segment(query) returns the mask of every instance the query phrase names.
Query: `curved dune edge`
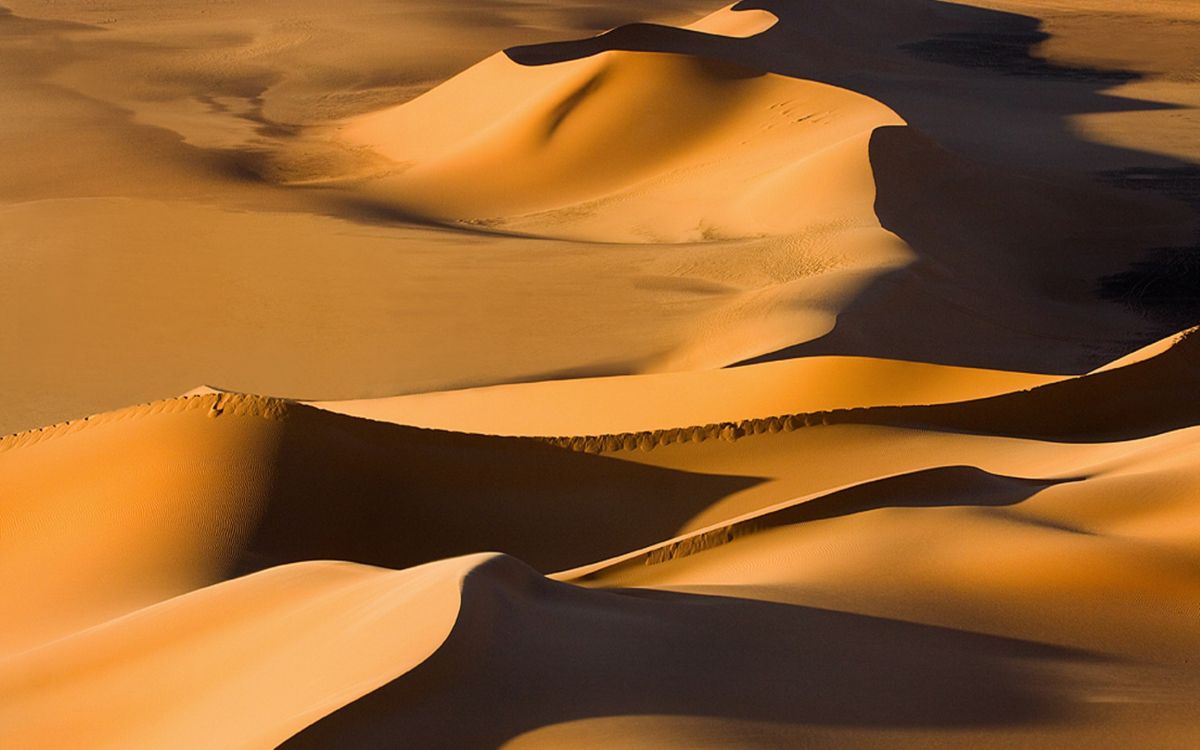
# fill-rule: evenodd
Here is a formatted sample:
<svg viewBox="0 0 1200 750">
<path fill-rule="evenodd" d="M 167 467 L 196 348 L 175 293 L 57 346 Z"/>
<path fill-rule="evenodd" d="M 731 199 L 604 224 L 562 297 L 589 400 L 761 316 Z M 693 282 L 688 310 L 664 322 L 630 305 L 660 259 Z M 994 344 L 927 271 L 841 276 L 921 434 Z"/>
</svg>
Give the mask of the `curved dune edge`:
<svg viewBox="0 0 1200 750">
<path fill-rule="evenodd" d="M 1200 326 L 1194 326 L 1163 338 L 1151 343 L 1094 370 L 1087 374 L 1096 374 L 1118 369 L 1149 360 L 1166 352 L 1178 345 L 1190 336 L 1196 335 L 1200 330 Z"/>
<path fill-rule="evenodd" d="M 190 592 L 0 662 L 0 737 L 11 747 L 154 748 L 273 748 L 312 722 L 420 664 L 443 644 L 458 619 L 463 579 L 496 557 L 480 554 L 397 571 L 339 562 L 305 562 L 279 567 Z"/>
<path fill-rule="evenodd" d="M 477 433 L 532 436 L 566 434 L 567 429 L 589 434 L 616 435 L 678 426 L 854 407 L 910 405 L 968 400 L 1041 385 L 1068 377 L 964 368 L 875 358 L 826 356 L 805 358 L 720 369 L 534 382 L 391 397 L 305 403 L 329 411 L 393 423 Z"/>
<path fill-rule="evenodd" d="M 226 414 L 237 416 L 254 416 L 272 420 L 284 419 L 291 401 L 272 397 L 207 389 L 203 392 L 196 392 L 92 415 L 0 437 L 0 452 L 36 445 L 45 441 L 70 435 L 87 428 L 158 415 L 201 409 L 206 410 L 212 418 Z"/>
<path fill-rule="evenodd" d="M 502 385 L 456 391 L 339 401 L 312 401 L 303 403 L 328 411 L 374 420 L 459 432 L 545 438 L 577 450 L 626 450 L 688 441 L 782 431 L 835 421 L 883 407 L 918 407 L 975 401 L 1072 381 L 1144 363 L 1172 350 L 1196 331 L 1194 327 L 1166 337 L 1082 376 L 1050 376 L 857 357 L 815 357 L 708 371 L 652 374 Z M 539 427 L 568 421 L 574 424 L 601 422 L 675 422 L 666 426 L 635 429 L 599 430 L 585 434 L 566 435 Z M 721 411 L 760 415 L 686 424 L 679 412 L 692 414 Z M 798 409 L 776 408 L 794 403 L 805 405 Z"/>
<path fill-rule="evenodd" d="M 1161 371 L 1190 376 L 1189 357 L 1195 358 L 1196 327 L 1172 335 L 1085 375 L 1066 377 L 1032 375 L 1033 379 L 1050 381 L 1043 384 L 981 398 L 919 404 L 889 404 L 795 412 L 769 416 L 659 429 L 580 435 L 551 435 L 505 436 L 536 440 L 577 451 L 596 453 L 630 450 L 648 450 L 659 446 L 711 439 L 735 440 L 748 435 L 794 430 L 802 427 L 861 421 L 866 414 L 939 414 L 945 411 L 917 411 L 922 407 L 952 407 L 957 404 L 995 403 L 995 399 L 1027 393 L 1052 394 L 1054 389 L 1081 382 L 1101 382 L 1105 388 L 1116 385 L 1111 376 L 1133 370 L 1152 379 L 1156 373 L 1152 367 L 1163 366 Z M 474 435 L 493 435 L 497 434 L 411 425 L 342 410 L 352 405 L 388 401 L 389 397 L 346 402 L 305 402 L 222 390 L 208 386 L 200 386 L 183 395 L 80 418 L 0 437 L 0 452 L 71 434 L 88 427 L 158 414 L 206 408 L 214 418 L 225 412 L 239 416 L 256 416 L 274 420 L 283 419 L 291 408 L 313 408 L 356 418 L 400 424 L 414 429 Z"/>
<path fill-rule="evenodd" d="M 873 213 L 874 185 L 868 149 L 871 133 L 879 127 L 905 124 L 888 106 L 863 94 L 828 84 L 773 74 L 698 54 L 610 49 L 594 54 L 534 65 L 521 64 L 515 51 L 493 55 L 410 102 L 313 130 L 296 160 L 321 147 L 370 157 L 368 169 L 347 164 L 347 174 L 315 175 L 294 182 L 332 181 L 368 204 L 404 215 L 507 233 L 599 242 L 680 243 L 813 232 L 829 227 L 874 229 L 881 249 L 891 242 Z M 666 30 L 706 40 L 757 35 L 779 20 L 770 12 L 729 6 L 683 29 L 634 24 L 606 32 L 595 39 L 638 37 L 644 31 Z"/>
<path fill-rule="evenodd" d="M 1139 278 L 1141 250 L 1194 242 L 1192 211 L 1137 206 L 1174 190 L 1200 210 L 1200 72 L 1194 54 L 1200 0 L 744 0 L 682 28 L 634 24 L 587 41 L 538 43 L 668 9 L 699 9 L 695 0 L 443 3 L 111 3 L 16 0 L 0 8 L 0 57 L 16 114 L 5 124 L 0 239 L 0 347 L 14 433 L 0 447 L 0 750 L 642 749 L 1200 748 L 1200 336 L 1191 329 L 1095 367 L 1158 327 L 1156 314 L 1100 299 L 1095 279 Z M 614 372 L 643 373 L 331 404 L 251 394 L 397 393 L 507 380 Z M 25 431 L 29 425 L 176 392 L 200 379 L 241 384 L 246 393 L 207 389 Z M 811 358 L 713 372 L 731 363 L 819 352 L 860 353 L 888 359 Z M 1112 199 L 1068 183 L 1098 174 L 1125 182 Z M 943 368 L 929 362 L 985 365 L 1014 371 Z"/>
<path fill-rule="evenodd" d="M 396 572 L 340 563 L 305 563 L 277 568 L 182 596 L 8 660 L 0 684 L 6 737 L 25 745 L 113 748 L 196 747 L 355 748 L 379 733 L 419 744 L 452 735 L 471 747 L 481 733 L 512 734 L 547 724 L 571 707 L 525 693 L 526 676 L 573 653 L 591 665 L 588 695 L 609 701 L 633 684 L 681 688 L 712 672 L 710 660 L 680 675 L 653 654 L 702 627 L 704 645 L 741 644 L 732 651 L 740 659 L 747 639 L 763 645 L 754 663 L 774 654 L 772 674 L 800 681 L 804 695 L 832 690 L 838 702 L 857 695 L 854 727 L 916 714 L 955 727 L 1078 722 L 1077 710 L 1097 694 L 1138 695 L 1137 686 L 1157 676 L 1152 667 L 1112 664 L 1078 649 L 801 606 L 790 607 L 747 598 L 585 591 L 548 581 L 518 561 L 505 556 L 475 555 Z M 1000 502 L 1056 483 L 994 476 L 970 467 L 942 467 L 867 483 L 894 502 L 906 492 L 941 486 L 953 497 L 969 487 Z M 647 562 L 672 562 L 722 546 L 730 533 L 738 543 L 778 525 L 807 520 L 786 517 L 807 504 L 795 501 L 753 518 L 738 519 L 731 532 L 698 534 L 644 551 Z M 724 700 L 740 695 L 749 702 L 713 703 L 702 690 L 687 690 L 688 706 L 709 706 L 705 714 L 730 718 L 759 710 L 758 675 L 715 692 Z M 830 702 L 788 694 L 766 702 L 801 731 L 831 721 Z M 445 723 L 439 702 L 460 706 L 500 689 L 512 706 L 497 721 Z M 1176 680 L 1141 711 L 1188 712 L 1190 683 Z M 764 636 L 777 632 L 810 635 L 813 649 L 835 652 L 822 661 L 804 647 L 804 658 L 784 658 L 801 644 Z M 863 680 L 823 682 L 827 669 L 846 670 L 848 663 L 861 665 Z M 956 679 L 963 658 L 994 679 Z M 629 662 L 617 656 L 647 637 L 654 647 Z M 460 681 L 464 667 L 478 668 L 498 679 Z M 893 689 L 875 689 L 884 684 L 908 686 L 898 709 Z M 98 710 L 92 698 L 96 689 L 111 697 Z M 77 720 L 69 724 L 59 721 L 64 704 Z M 662 701 L 658 688 L 634 695 Z M 919 681 L 886 675 L 905 675 L 919 665 Z M 846 490 L 825 495 L 844 506 Z M 949 699 L 964 688 L 977 700 Z M 725 649 L 699 651 L 719 660 Z M 230 676 L 225 666 L 235 658 L 239 668 Z M 885 637 L 889 647 L 865 651 Z M 546 678 L 572 679 L 555 669 Z M 148 701 L 144 685 L 158 687 Z M 642 559 L 610 561 L 638 565 Z M 139 659 L 121 658 L 135 649 Z"/>
<path fill-rule="evenodd" d="M 394 572 L 345 563 L 302 562 L 196 591 L 53 643 L 4 663 L 0 692 L 5 737 L 20 746 L 84 746 L 97 748 L 222 747 L 355 748 L 369 736 L 405 737 L 417 743 L 458 736 L 465 744 L 479 741 L 478 734 L 517 732 L 556 723 L 557 712 L 570 708 L 545 698 L 534 700 L 520 682 L 503 682 L 556 662 L 568 651 L 594 665 L 588 694 L 612 702 L 611 691 L 629 691 L 629 679 L 640 685 L 686 686 L 704 684 L 689 670 L 682 677 L 656 660 L 661 644 L 631 662 L 618 657 L 641 639 L 677 643 L 702 626 L 702 643 L 720 647 L 746 639 L 762 644 L 763 657 L 785 648 L 789 653 L 800 645 L 763 636 L 777 631 L 811 634 L 814 648 L 836 652 L 822 661 L 806 650 L 803 660 L 776 654 L 776 672 L 782 678 L 799 679 L 806 694 L 833 690 L 838 700 L 857 695 L 855 717 L 889 718 L 914 714 L 957 727 L 1079 721 L 1068 706 L 1086 706 L 1092 695 L 1128 691 L 1157 676 L 1152 667 L 1105 664 L 1092 653 L 1027 641 L 743 598 L 586 591 L 548 581 L 509 556 L 475 555 Z M 897 480 L 920 486 L 947 484 L 952 494 L 970 484 L 1003 500 L 1006 486 L 1044 481 L 994 477 L 971 467 L 946 467 L 910 475 L 882 478 L 876 488 L 894 500 Z M 443 701 L 471 703 L 477 693 L 489 695 L 502 683 L 513 719 L 445 724 L 435 708 Z M 909 668 L 922 665 L 895 714 L 892 690 L 865 690 L 850 683 L 821 681 L 827 667 L 846 670 L 844 659 L 859 654 L 865 684 L 908 685 Z M 781 695 L 767 702 L 773 711 L 790 705 L 794 731 L 810 731 L 838 714 L 830 714 L 828 701 Z M 649 562 L 675 561 L 722 545 L 714 529 L 644 551 Z M 740 543 L 757 532 L 794 521 L 786 512 L 803 508 L 802 501 L 763 513 L 757 530 L 749 517 L 733 535 Z M 1173 691 L 1144 707 L 1178 721 L 1174 712 L 1187 712 L 1189 683 L 1175 680 Z M 762 699 L 719 704 L 726 708 L 704 712 L 731 720 Z M 738 681 L 717 693 L 725 701 L 763 683 Z M 963 658 L 973 676 L 984 666 L 993 680 L 956 679 Z M 464 665 L 499 678 L 459 682 Z M 687 689 L 688 705 L 717 706 Z M 663 699 L 660 690 L 636 691 L 636 699 Z M 109 698 L 98 708 L 92 699 L 97 689 Z M 946 699 L 965 689 L 978 699 Z M 862 651 L 884 637 L 887 649 Z M 59 721 L 66 705 L 76 720 Z M 225 666 L 236 658 L 237 673 L 229 674 Z"/>
<path fill-rule="evenodd" d="M 692 531 L 611 559 L 548 575 L 555 580 L 584 583 L 599 574 L 616 572 L 632 566 L 651 566 L 702 553 L 742 538 L 781 526 L 873 510 L 873 499 L 886 498 L 883 504 L 889 506 L 903 505 L 909 497 L 921 497 L 924 504 L 932 504 L 930 498 L 945 494 L 980 498 L 1004 489 L 1009 485 L 1041 489 L 1065 481 L 1078 480 L 1044 480 L 999 476 L 973 466 L 944 466 L 881 476 L 865 481 L 844 485 L 780 503 Z"/>
<path fill-rule="evenodd" d="M 537 440 L 473 435 L 406 427 L 347 417 L 292 403 L 203 394 L 91 419 L 38 434 L 43 441 L 11 440 L 19 449 L 0 452 L 0 501 L 5 507 L 0 583 L 23 607 L 0 624 L 0 653 L 15 653 L 172 596 L 254 570 L 309 559 L 351 560 L 398 569 L 489 548 L 510 552 L 540 570 L 556 570 L 607 557 L 676 533 L 680 524 L 719 498 L 757 483 L 755 477 L 666 469 L 565 451 Z M 239 405 L 216 412 L 218 404 Z"/>
<path fill-rule="evenodd" d="M 1054 438 L 1095 438 L 1142 432 L 1177 420 L 1182 427 L 1195 415 L 1191 404 L 1164 403 L 1158 393 L 1146 392 L 1158 385 L 1170 392 L 1169 385 L 1200 385 L 1200 337 L 1189 331 L 1172 339 L 1173 343 L 1159 353 L 1112 370 L 1099 371 L 1026 389 L 984 398 L 938 404 L 846 408 L 678 428 L 607 435 L 543 438 L 552 444 L 572 450 L 596 453 L 652 449 L 673 444 L 719 439 L 734 441 L 747 436 L 831 424 L 890 424 Z M 1083 404 L 1065 412 L 1062 403 Z M 1073 399 L 1062 397 L 1071 390 Z"/>
<path fill-rule="evenodd" d="M 682 530 L 723 528 L 734 519 L 790 499 L 876 478 L 873 474 L 953 464 L 976 465 L 995 473 L 1027 476 L 1024 460 L 1046 461 L 1037 445 L 1047 441 L 1116 442 L 1200 423 L 1195 405 L 1172 397 L 1198 387 L 1193 335 L 1153 358 L 1126 367 L 1000 396 L 942 405 L 868 408 L 781 416 L 620 435 L 541 437 L 498 437 L 401 426 L 340 415 L 279 399 L 204 393 L 119 411 L 9 438 L 1 455 L 12 537 L 23 542 L 0 550 L 13 587 L 25 601 L 25 613 L 0 628 L 0 649 L 10 653 L 239 573 L 304 559 L 351 559 L 396 569 L 482 549 L 500 549 L 545 572 L 567 570 L 680 537 Z M 820 425 L 863 426 L 892 437 L 847 443 L 841 452 L 884 463 L 874 469 L 837 457 Z M 1002 436 L 1035 438 L 1004 461 L 990 462 L 977 444 L 951 433 L 975 433 L 1006 455 L 1018 446 Z M 892 462 L 887 453 L 920 437 L 925 447 L 910 458 Z M 1084 450 L 1082 466 L 1121 458 L 1108 450 Z M 831 464 L 809 479 L 808 451 Z M 539 517 L 541 533 L 532 532 L 528 518 Z M 421 532 L 436 518 L 437 533 Z M 103 525 L 86 525 L 89 518 L 106 518 Z"/>
<path fill-rule="evenodd" d="M 595 659 L 644 635 L 627 618 L 638 609 L 638 597 L 558 587 L 516 560 L 476 556 L 400 571 L 395 579 L 374 578 L 394 574 L 353 565 L 332 567 L 364 582 L 351 593 L 309 598 L 307 583 L 235 586 L 246 581 L 286 582 L 290 570 L 326 570 L 321 563 L 286 566 L 190 593 L 53 642 L 5 661 L 0 692 L 20 699 L 0 703 L 16 717 L 7 723 L 32 737 L 33 746 L 145 747 L 211 745 L 271 747 L 287 739 L 286 748 L 356 746 L 355 732 L 372 730 L 381 718 L 423 731 L 426 700 L 459 700 L 458 690 L 446 690 L 438 675 L 461 675 L 462 659 L 473 655 L 496 659 L 493 633 L 510 634 L 555 612 L 554 628 L 532 629 L 543 645 L 561 642 L 588 622 L 608 623 L 592 641 Z M 948 430 L 987 429 L 990 433 L 1025 432 L 1054 436 L 1097 436 L 1114 425 L 1132 433 L 1162 432 L 1179 420 L 1195 424 L 1195 414 L 1171 399 L 1198 379 L 1195 336 L 1181 336 L 1161 353 L 1118 369 L 989 398 L 944 405 L 877 408 L 770 418 L 688 429 L 703 435 L 729 440 L 813 424 L 909 424 Z M 919 496 L 920 506 L 939 508 L 928 512 L 908 509 L 910 514 L 938 518 L 961 511 L 955 505 L 1001 506 L 1033 497 L 1080 502 L 1069 494 L 1077 477 L 1043 469 L 1043 477 L 1005 476 L 966 464 L 939 466 L 874 477 L 808 494 L 603 559 L 601 563 L 565 569 L 553 578 L 589 585 L 612 585 L 610 578 L 704 562 L 708 569 L 725 554 L 771 553 L 771 534 L 821 520 L 864 524 L 904 507 L 906 498 Z M 1065 588 L 1049 592 L 1061 598 L 1063 590 L 1090 592 L 1108 580 L 1117 585 L 1112 599 L 1145 592 L 1156 575 L 1170 573 L 1170 602 L 1183 601 L 1196 584 L 1170 527 L 1191 522 L 1186 507 L 1172 507 L 1171 484 L 1192 459 L 1192 453 L 1173 450 L 1172 472 L 1162 475 L 1164 505 L 1148 518 L 1135 517 L 1102 527 L 1125 546 L 1080 552 L 1076 540 L 1108 539 L 1082 528 L 1027 517 L 1019 528 L 1040 528 L 1054 539 L 1035 538 L 1073 565 L 1051 583 Z M 227 413 L 249 418 L 252 425 L 283 421 L 296 428 L 289 439 L 307 440 L 315 433 L 317 450 L 340 444 L 352 456 L 366 443 L 394 432 L 417 435 L 406 444 L 383 443 L 386 450 L 427 443 L 434 434 L 461 441 L 465 435 L 371 423 L 276 399 L 201 392 L 164 402 L 128 409 L 52 429 L 42 435 L 80 437 L 93 432 L 85 427 L 207 411 L 218 419 L 192 418 L 206 436 L 231 421 L 218 418 Z M 692 607 L 770 608 L 749 588 L 729 592 L 736 601 L 717 604 L 686 599 L 645 612 L 647 632 L 664 632 L 649 626 L 669 619 L 671 639 L 695 626 Z M 1124 689 L 1123 677 L 1084 671 L 1064 677 L 1064 691 L 1082 706 L 1095 690 Z M 117 697 L 115 710 L 131 710 L 132 719 L 117 730 L 91 712 L 96 684 Z M 1143 631 L 1162 620 L 1164 642 L 1176 647 L 1195 635 L 1167 611 L 1140 623 Z M 236 718 L 238 711 L 261 710 L 263 689 L 270 694 L 265 717 L 258 713 L 220 728 L 224 732 L 253 732 L 254 737 L 198 731 L 217 714 Z M 419 570 L 438 570 L 428 581 L 436 590 L 431 599 L 415 599 L 394 587 Z M 1112 644 L 1115 632 L 1127 638 L 1128 622 L 1111 613 L 1110 604 L 1094 637 Z M 164 683 L 155 671 L 160 666 L 170 673 L 199 659 L 200 682 Z M 545 443 L 576 438 L 493 438 L 508 445 L 509 457 L 515 445 L 554 454 Z M 976 534 L 979 519 L 1016 524 L 1019 519 L 978 514 L 952 517 Z M 1146 464 L 1109 479 L 1110 492 L 1130 492 L 1121 483 L 1147 474 Z M 983 553 L 949 569 L 979 576 L 978 569 L 990 567 L 988 555 Z M 251 607 L 269 607 L 267 616 L 249 616 L 217 592 L 243 591 L 233 598 Z M 1104 575 L 1075 581 L 1081 562 L 1104 562 Z M 417 622 L 420 637 L 410 636 L 412 613 L 428 609 L 440 614 L 425 626 Z M 232 677 L 203 671 L 232 659 L 247 666 Z M 807 622 L 812 612 L 805 607 L 780 610 L 779 618 Z M 159 644 L 149 661 L 121 656 L 148 643 Z M 1004 601 L 1021 601 L 1009 578 L 1005 588 L 986 591 Z M 145 684 L 164 685 L 160 701 L 145 701 Z M 1083 404 L 1078 409 L 1096 414 L 1089 423 L 1064 408 L 1064 404 Z M 85 719 L 66 727 L 58 719 L 64 709 Z M 712 586 L 739 569 L 723 567 L 708 580 Z M 712 635 L 712 644 L 724 643 L 737 629 L 719 630 Z M 488 731 L 528 730 L 502 722 L 488 723 Z M 482 584 L 469 598 L 458 594 L 470 579 Z M 452 616 L 455 603 L 473 606 L 470 616 Z M 1015 532 L 994 542 L 999 547 L 1027 537 Z M 979 708 L 978 721 L 991 721 L 997 708 Z M 559 457 L 604 462 L 608 459 L 557 452 Z M 1136 420 L 1119 412 L 1125 408 L 1146 411 Z M 339 443 L 359 430 L 364 442 Z M 520 714 L 520 721 L 540 721 L 536 712 Z M 1172 694 L 1162 705 L 1188 705 Z M 1120 568 L 1128 560 L 1139 565 L 1122 575 Z M 1059 704 L 1039 698 L 1030 704 L 1043 707 Z M 812 674 L 801 665 L 785 675 Z M 294 644 L 294 650 L 280 651 L 274 643 Z M 617 466 L 636 466 L 636 461 L 608 461 Z M 666 430 L 649 449 L 664 446 Z M 1055 643 L 1073 643 L 1054 630 Z M 812 721 L 826 721 L 828 705 Z M 1026 674 L 1021 685 L 1042 683 Z M 356 646 L 347 645 L 346 632 L 353 632 Z M 1173 439 L 1164 447 L 1178 449 L 1183 443 Z M 950 675 L 937 689 L 956 684 Z M 934 522 L 932 528 L 943 535 L 947 528 Z M 872 703 L 872 710 L 884 712 L 883 704 Z M 938 646 L 926 656 L 945 654 Z M 868 642 L 851 639 L 856 649 Z M 71 670 L 90 670 L 86 678 Z M 632 668 L 627 676 L 646 675 Z M 623 437 L 618 450 L 629 450 Z M 1037 627 L 1048 627 L 1029 614 Z M 527 674 L 509 665 L 512 674 Z M 365 710 L 373 721 L 361 721 Z M 487 571 L 476 574 L 475 563 Z M 946 695 L 936 692 L 942 706 Z"/>
<path fill-rule="evenodd" d="M 747 38 L 764 32 L 772 28 L 779 22 L 779 18 L 768 9 L 756 8 L 739 8 L 743 3 L 735 2 L 682 28 L 710 34 L 736 38 Z"/>
<path fill-rule="evenodd" d="M 770 746 L 794 747 L 824 736 L 829 747 L 859 746 L 883 728 L 887 746 L 923 747 L 954 732 L 978 739 L 980 730 L 1032 747 L 1060 747 L 1063 735 L 1105 737 L 1104 730 L 1131 725 L 1158 729 L 1162 736 L 1194 737 L 1195 676 L 1179 668 L 1116 658 L 1063 641 L 996 634 L 1006 629 L 930 623 L 926 620 L 864 615 L 849 607 L 826 608 L 803 601 L 803 590 L 790 601 L 779 591 L 755 587 L 786 567 L 768 556 L 764 566 L 747 570 L 729 564 L 724 574 L 742 577 L 744 584 L 688 591 L 655 586 L 637 589 L 589 590 L 540 577 L 511 557 L 492 560 L 486 573 L 466 577 L 459 620 L 449 638 L 424 664 L 308 727 L 284 744 L 281 750 L 321 750 L 332 747 L 373 747 L 405 742 L 416 746 L 506 747 L 515 736 L 589 717 L 644 717 L 652 729 L 631 734 L 644 745 L 677 747 L 710 746 L 715 736 L 741 747 L 735 728 L 740 718 L 773 723 L 771 730 L 751 737 L 774 739 Z M 538 747 L 606 747 L 613 738 L 589 744 L 573 741 L 568 735 Z M 697 721 L 715 730 L 700 740 L 691 733 Z M 982 556 L 967 555 L 961 570 L 969 575 Z M 487 722 L 447 720 L 486 711 Z M 1135 705 L 1136 718 L 1113 711 L 1126 702 Z M 1019 587 L 989 593 L 1009 601 Z M 746 541 L 745 548 L 769 553 L 769 546 Z M 672 721 L 685 732 L 662 731 Z M 488 678 L 462 680 L 464 672 Z"/>
</svg>

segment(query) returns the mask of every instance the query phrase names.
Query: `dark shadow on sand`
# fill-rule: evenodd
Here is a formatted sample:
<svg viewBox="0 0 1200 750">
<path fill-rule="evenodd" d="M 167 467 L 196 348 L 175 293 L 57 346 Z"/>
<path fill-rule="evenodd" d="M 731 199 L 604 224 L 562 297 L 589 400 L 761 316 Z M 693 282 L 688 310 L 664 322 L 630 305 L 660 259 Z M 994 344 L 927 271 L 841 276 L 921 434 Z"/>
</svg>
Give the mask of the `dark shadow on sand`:
<svg viewBox="0 0 1200 750">
<path fill-rule="evenodd" d="M 1069 718 L 1072 708 L 1054 674 L 1055 665 L 1097 661 L 1098 656 L 1042 644 L 857 614 L 735 598 L 644 590 L 592 591 L 530 577 L 520 562 L 501 557 L 471 574 L 465 582 L 459 619 L 446 644 L 417 668 L 312 725 L 281 746 L 285 750 L 349 747 L 364 750 L 405 747 L 499 748 L 509 739 L 538 728 L 587 718 L 645 716 L 711 717 L 771 723 L 798 740 L 806 727 L 939 728 L 1042 726 Z"/>
<path fill-rule="evenodd" d="M 269 467 L 273 479 L 269 503 L 243 548 L 247 551 L 236 574 L 307 559 L 338 559 L 399 569 L 485 549 L 516 555 L 544 573 L 587 564 L 672 537 L 691 519 L 723 498 L 762 482 L 760 478 L 681 471 L 568 450 L 534 439 L 456 433 L 388 424 L 299 407 L 289 413 L 282 442 Z"/>
<path fill-rule="evenodd" d="M 1200 210 L 1178 194 L 1193 178 L 1196 167 L 1166 156 L 1087 141 L 1069 123 L 1076 115 L 1177 108 L 1170 104 L 1116 97 L 1105 90 L 1144 77 L 1144 72 L 1053 62 L 1038 55 L 1038 46 L 1049 37 L 1036 17 L 927 0 L 864 0 L 851 4 L 814 0 L 746 0 L 737 10 L 767 10 L 779 19 L 772 28 L 749 38 L 730 38 L 652 24 L 634 24 L 588 39 L 512 48 L 506 54 L 521 65 L 545 65 L 617 50 L 691 54 L 777 74 L 828 83 L 863 93 L 892 107 L 912 127 L 881 129 L 871 143 L 871 159 L 878 187 L 876 210 L 883 225 L 913 247 L 918 257 L 911 266 L 877 279 L 840 313 L 836 328 L 827 336 L 753 359 L 749 362 L 822 354 L 861 355 L 950 364 L 1046 372 L 1084 372 L 1200 319 L 1191 272 L 1196 249 L 1174 246 L 1164 255 L 1164 225 L 1172 238 L 1195 231 Z M 1135 185 L 1105 176 L 1126 171 L 1154 172 L 1160 178 Z M 1042 313 L 1008 297 L 1014 291 L 1050 305 Z M 1127 304 L 1130 289 L 1145 288 L 1148 278 L 1160 292 Z M 1072 204 L 1070 210 L 1046 210 L 1062 199 Z M 1167 274 L 1174 278 L 1170 288 L 1156 279 Z"/>
</svg>

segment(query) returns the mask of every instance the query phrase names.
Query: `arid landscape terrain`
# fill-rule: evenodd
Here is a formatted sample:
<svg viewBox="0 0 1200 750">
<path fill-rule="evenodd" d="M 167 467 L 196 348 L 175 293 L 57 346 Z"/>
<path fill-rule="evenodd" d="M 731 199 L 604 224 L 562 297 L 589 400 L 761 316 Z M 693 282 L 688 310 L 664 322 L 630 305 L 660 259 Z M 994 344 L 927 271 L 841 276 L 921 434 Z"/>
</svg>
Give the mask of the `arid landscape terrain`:
<svg viewBox="0 0 1200 750">
<path fill-rule="evenodd" d="M 1200 1 L 1178 0 L 700 0 L 342 0 L 0 0 L 0 550 L 0 748 L 7 750 L 313 750 L 627 748 L 1139 748 L 1200 748 L 1200 44 Z"/>
</svg>

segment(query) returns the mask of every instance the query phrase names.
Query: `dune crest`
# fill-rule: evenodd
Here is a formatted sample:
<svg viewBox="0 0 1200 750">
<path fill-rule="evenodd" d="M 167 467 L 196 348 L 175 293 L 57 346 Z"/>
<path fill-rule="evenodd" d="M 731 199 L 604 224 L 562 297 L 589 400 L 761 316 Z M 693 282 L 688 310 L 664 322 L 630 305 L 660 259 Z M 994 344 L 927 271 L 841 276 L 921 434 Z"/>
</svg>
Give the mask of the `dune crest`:
<svg viewBox="0 0 1200 750">
<path fill-rule="evenodd" d="M 747 38 L 763 33 L 779 22 L 778 17 L 769 10 L 762 8 L 739 8 L 742 3 L 736 2 L 683 27 L 690 30 L 708 34 L 739 38 Z"/>
<path fill-rule="evenodd" d="M 263 748 L 276 746 L 312 722 L 421 663 L 442 644 L 455 624 L 462 578 L 490 558 L 480 555 L 401 571 L 379 570 L 347 563 L 307 562 L 273 569 L 183 595 L 6 660 L 0 678 L 0 735 L 10 747 L 162 748 Z M 237 678 L 228 680 L 229 663 L 237 662 Z M 100 706 L 93 698 L 99 690 L 106 698 Z"/>
<path fill-rule="evenodd" d="M 394 163 L 389 176 L 368 176 L 353 189 L 365 198 L 405 214 L 474 225 L 500 231 L 609 242 L 685 242 L 794 233 L 823 225 L 877 226 L 870 211 L 874 192 L 866 145 L 874 128 L 904 122 L 883 104 L 846 89 L 759 72 L 728 62 L 679 54 L 609 51 L 592 56 L 547 65 L 521 65 L 516 53 L 496 54 L 414 101 L 339 124 L 334 137 L 351 149 L 369 149 Z M 758 33 L 766 29 L 741 24 L 763 12 L 724 10 L 693 26 L 707 33 L 727 29 Z M 623 36 L 637 35 L 635 26 L 608 33 Z"/>
<path fill-rule="evenodd" d="M 600 378 L 583 378 L 369 399 L 311 403 L 322 409 L 375 420 L 458 431 L 508 435 L 620 434 L 825 411 L 841 408 L 957 401 L 1031 387 L 1055 380 L 1055 376 L 981 370 L 852 357 L 815 357 L 721 369 Z"/>
<path fill-rule="evenodd" d="M 0 750 L 674 748 L 678 749 L 1200 748 L 1200 146 L 1196 0 L 741 0 L 608 0 L 120 2 L 10 0 L 0 10 L 0 78 L 13 115 L 0 121 Z"/>
</svg>

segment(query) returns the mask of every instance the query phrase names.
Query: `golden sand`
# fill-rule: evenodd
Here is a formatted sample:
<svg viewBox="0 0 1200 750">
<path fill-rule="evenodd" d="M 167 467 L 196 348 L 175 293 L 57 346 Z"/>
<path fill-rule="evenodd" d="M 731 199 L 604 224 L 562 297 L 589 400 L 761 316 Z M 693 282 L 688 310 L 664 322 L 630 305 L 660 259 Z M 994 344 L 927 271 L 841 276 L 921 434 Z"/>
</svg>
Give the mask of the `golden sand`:
<svg viewBox="0 0 1200 750">
<path fill-rule="evenodd" d="M 698 0 L 448 4 L 432 2 L 10 2 L 0 13 L 0 67 L 7 110 L 0 132 L 0 436 L 0 748 L 313 748 L 1194 748 L 1200 745 L 1200 349 L 1195 265 L 1200 147 L 1200 7 L 1187 0 L 766 0 L 721 8 Z"/>
</svg>

